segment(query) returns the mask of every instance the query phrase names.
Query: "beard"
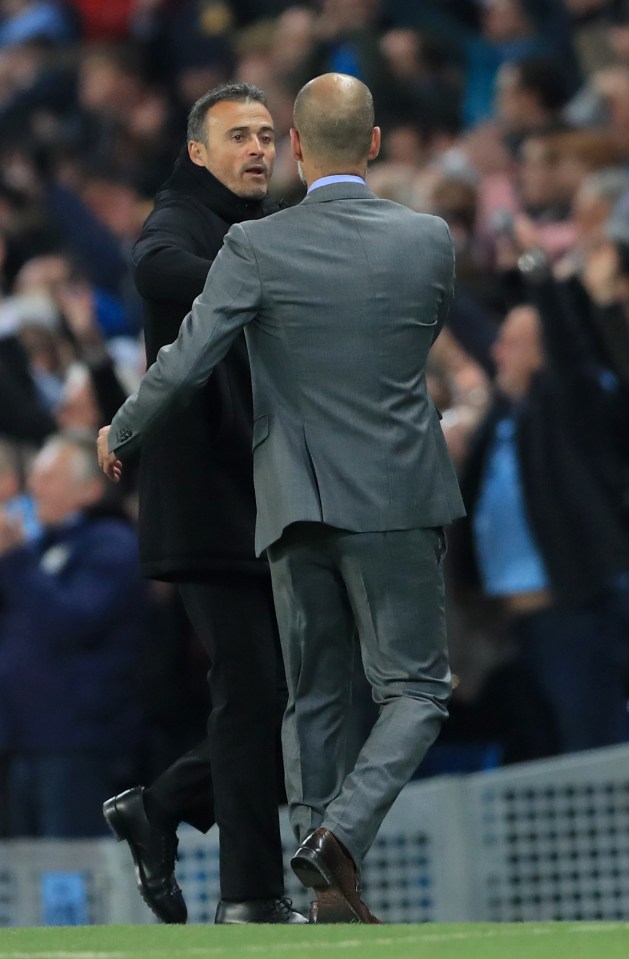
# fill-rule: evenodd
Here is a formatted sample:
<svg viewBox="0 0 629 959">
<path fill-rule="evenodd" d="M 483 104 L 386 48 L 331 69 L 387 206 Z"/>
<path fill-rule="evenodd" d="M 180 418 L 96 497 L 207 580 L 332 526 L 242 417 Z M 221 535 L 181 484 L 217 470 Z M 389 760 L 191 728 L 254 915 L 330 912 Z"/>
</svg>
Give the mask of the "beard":
<svg viewBox="0 0 629 959">
<path fill-rule="evenodd" d="M 248 183 L 246 177 L 244 177 L 247 168 L 243 168 L 243 184 L 242 189 L 238 191 L 238 195 L 243 199 L 248 200 L 259 200 L 263 199 L 267 196 L 269 188 L 270 172 L 269 168 L 266 163 L 255 164 L 260 167 L 264 172 L 266 176 L 266 181 L 261 183 Z"/>
<path fill-rule="evenodd" d="M 244 200 L 262 200 L 268 195 L 268 185 L 260 186 L 251 188 L 245 192 L 237 194 Z"/>
</svg>

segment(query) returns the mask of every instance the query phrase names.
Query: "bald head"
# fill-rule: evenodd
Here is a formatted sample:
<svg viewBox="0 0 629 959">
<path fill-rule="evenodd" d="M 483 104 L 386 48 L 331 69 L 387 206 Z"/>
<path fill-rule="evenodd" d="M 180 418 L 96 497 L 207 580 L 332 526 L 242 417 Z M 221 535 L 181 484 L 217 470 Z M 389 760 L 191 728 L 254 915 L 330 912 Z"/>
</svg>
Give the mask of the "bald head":
<svg viewBox="0 0 629 959">
<path fill-rule="evenodd" d="M 344 74 L 328 73 L 315 78 L 305 85 L 297 95 L 294 108 L 294 127 L 298 133 L 304 157 L 328 172 L 344 173 L 353 172 L 357 168 L 366 168 L 367 162 L 373 155 L 374 113 L 373 98 L 367 86 L 355 78 Z"/>
</svg>

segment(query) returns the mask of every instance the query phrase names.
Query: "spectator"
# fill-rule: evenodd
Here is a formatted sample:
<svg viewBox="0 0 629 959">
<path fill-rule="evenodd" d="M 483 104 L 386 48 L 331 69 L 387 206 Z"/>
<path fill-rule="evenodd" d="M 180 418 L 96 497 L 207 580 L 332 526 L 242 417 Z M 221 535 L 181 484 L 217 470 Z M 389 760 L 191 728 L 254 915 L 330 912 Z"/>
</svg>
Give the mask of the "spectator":
<svg viewBox="0 0 629 959">
<path fill-rule="evenodd" d="M 563 50 L 559 63 L 569 78 L 574 79 L 574 69 L 566 21 L 561 4 L 548 0 L 541 6 L 526 0 L 485 0 L 479 6 L 479 24 L 475 30 L 452 13 L 442 9 L 441 3 L 429 2 L 418 6 L 413 19 L 418 26 L 447 42 L 454 48 L 465 63 L 465 78 L 464 119 L 468 125 L 475 125 L 490 118 L 492 114 L 495 77 L 502 64 L 516 62 L 522 58 L 543 56 Z"/>
<path fill-rule="evenodd" d="M 128 335 L 128 324 L 120 302 L 105 291 L 91 285 L 77 269 L 69 255 L 62 251 L 28 260 L 17 275 L 14 286 L 20 303 L 25 300 L 19 330 L 20 339 L 29 354 L 30 365 L 38 387 L 61 430 L 76 429 L 96 430 L 118 407 L 128 394 L 125 382 L 132 386 L 137 382 L 142 364 L 137 344 Z M 38 318 L 34 308 L 40 302 L 47 305 L 47 311 L 40 307 Z"/>
<path fill-rule="evenodd" d="M 625 391 L 625 395 L 629 396 L 629 191 L 625 191 L 615 204 L 596 242 L 583 252 L 582 282 L 591 299 L 594 326 L 599 335 L 599 344 L 607 363 Z"/>
<path fill-rule="evenodd" d="M 464 485 L 483 590 L 486 596 L 499 597 L 508 615 L 522 657 L 551 706 L 558 729 L 560 752 L 624 742 L 628 732 L 622 667 L 623 627 L 605 609 L 606 592 L 615 579 L 629 571 L 629 540 L 622 522 L 618 434 L 609 425 L 618 423 L 617 398 L 610 394 L 587 349 L 579 350 L 579 336 L 559 314 L 552 284 L 542 314 L 544 345 L 539 312 L 530 305 L 513 309 L 503 324 L 494 348 L 499 394 L 468 461 Z"/>
<path fill-rule="evenodd" d="M 331 71 L 345 73 L 359 78 L 369 86 L 381 113 L 385 118 L 395 114 L 396 106 L 393 79 L 386 56 L 381 49 L 377 20 L 378 14 L 378 0 L 323 0 L 318 18 L 313 27 L 313 40 L 309 53 L 298 66 L 290 79 L 290 87 L 295 93 L 310 77 Z"/>
<path fill-rule="evenodd" d="M 73 23 L 64 4 L 50 0 L 3 0 L 0 4 L 0 46 L 22 43 L 32 39 L 44 39 L 54 42 L 63 42 L 72 39 L 74 35 Z"/>
<path fill-rule="evenodd" d="M 387 31 L 381 39 L 381 48 L 387 60 L 388 68 L 398 88 L 398 106 L 396 112 L 402 121 L 417 116 L 423 127 L 453 130 L 458 130 L 461 126 L 462 79 L 458 70 L 454 69 L 449 62 L 443 45 L 430 40 L 415 30 L 398 28 Z"/>
<path fill-rule="evenodd" d="M 143 720 L 138 705 L 138 658 L 143 640 L 146 609 L 135 534 L 121 513 L 103 502 L 103 486 L 93 454 L 93 441 L 58 435 L 49 438 L 34 462 L 28 480 L 44 535 L 28 545 L 22 530 L 5 512 L 0 515 L 0 716 L 1 745 L 11 756 L 7 788 L 11 836 L 92 837 L 103 833 L 102 796 L 136 779 L 144 735 Z"/>
<path fill-rule="evenodd" d="M 543 59 L 528 58 L 511 63 L 502 64 L 496 79 L 496 118 L 511 149 L 515 151 L 525 135 L 552 129 L 560 124 L 560 113 L 568 98 L 565 77 L 555 61 L 549 58 Z"/>
<path fill-rule="evenodd" d="M 22 522 L 27 539 L 37 534 L 37 523 L 31 499 L 22 492 L 22 464 L 21 449 L 17 443 L 7 438 L 0 437 L 0 513 L 13 521 Z M 6 789 L 8 766 L 8 756 L 1 731 L 0 732 L 0 837 L 6 837 L 8 830 L 7 798 Z M 0 605 L 0 618 L 3 613 Z"/>
<path fill-rule="evenodd" d="M 28 364 L 28 357 L 16 335 L 0 336 L 0 434 L 7 435 L 14 439 L 36 443 L 41 442 L 54 428 L 54 423 L 39 394 Z"/>
</svg>

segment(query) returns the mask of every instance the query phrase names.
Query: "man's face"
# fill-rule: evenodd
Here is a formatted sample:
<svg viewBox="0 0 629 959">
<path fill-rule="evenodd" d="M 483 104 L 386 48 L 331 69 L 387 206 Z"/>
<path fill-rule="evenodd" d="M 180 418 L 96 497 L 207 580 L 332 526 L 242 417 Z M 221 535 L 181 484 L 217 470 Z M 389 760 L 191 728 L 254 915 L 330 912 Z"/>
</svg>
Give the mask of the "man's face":
<svg viewBox="0 0 629 959">
<path fill-rule="evenodd" d="M 502 43 L 517 39 L 527 35 L 530 30 L 530 25 L 526 16 L 521 0 L 484 0 L 481 8 L 483 32 L 485 38 L 491 42 Z"/>
<path fill-rule="evenodd" d="M 198 165 L 203 166 L 236 195 L 245 199 L 261 199 L 267 194 L 275 157 L 275 146 L 273 122 L 269 112 L 262 104 L 256 101 L 233 102 L 221 101 L 209 109 L 206 118 L 206 142 L 191 141 L 188 146 L 190 158 Z"/>
<path fill-rule="evenodd" d="M 71 515 L 96 501 L 100 495 L 99 484 L 92 480 L 82 479 L 77 474 L 77 465 L 74 452 L 71 447 L 61 444 L 52 443 L 43 447 L 34 460 L 29 477 L 29 490 L 35 502 L 38 519 L 45 526 L 60 524 Z"/>
<path fill-rule="evenodd" d="M 496 367 L 496 382 L 500 390 L 509 398 L 515 400 L 522 398 L 527 393 L 534 373 L 542 367 L 544 361 L 539 316 L 534 307 L 522 306 L 512 309 L 501 325 L 500 331 L 492 349 L 492 354 Z"/>
</svg>

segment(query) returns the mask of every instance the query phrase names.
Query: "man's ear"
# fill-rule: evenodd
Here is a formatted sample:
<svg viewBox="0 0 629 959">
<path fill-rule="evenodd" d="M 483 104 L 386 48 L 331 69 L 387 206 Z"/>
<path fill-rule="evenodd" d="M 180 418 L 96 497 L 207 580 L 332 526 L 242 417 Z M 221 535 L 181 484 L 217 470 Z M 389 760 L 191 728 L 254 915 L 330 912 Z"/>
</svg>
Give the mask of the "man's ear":
<svg viewBox="0 0 629 959">
<path fill-rule="evenodd" d="M 368 156 L 368 160 L 373 160 L 379 155 L 381 144 L 381 129 L 377 126 L 373 128 L 371 147 Z"/>
<path fill-rule="evenodd" d="M 198 141 L 192 140 L 188 142 L 188 155 L 192 162 L 200 166 L 206 167 L 207 163 L 207 151 L 205 145 Z"/>
<path fill-rule="evenodd" d="M 291 128 L 290 133 L 291 151 L 293 159 L 298 162 L 302 161 L 303 159 L 300 136 L 298 132 L 295 128 Z"/>
</svg>

